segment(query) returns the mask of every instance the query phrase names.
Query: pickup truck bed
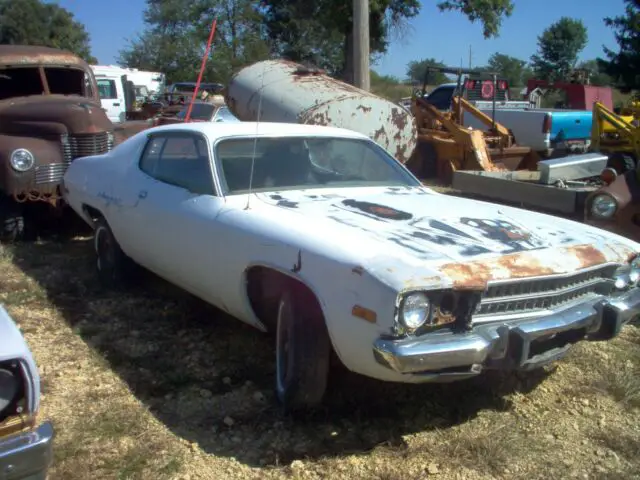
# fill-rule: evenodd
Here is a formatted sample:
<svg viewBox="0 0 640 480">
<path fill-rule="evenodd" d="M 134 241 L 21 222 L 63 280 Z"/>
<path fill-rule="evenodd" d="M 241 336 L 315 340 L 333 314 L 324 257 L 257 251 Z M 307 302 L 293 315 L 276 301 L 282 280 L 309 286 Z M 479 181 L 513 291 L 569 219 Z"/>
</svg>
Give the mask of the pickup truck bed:
<svg viewBox="0 0 640 480">
<path fill-rule="evenodd" d="M 585 152 L 590 145 L 592 116 L 592 112 L 586 110 L 540 109 L 523 107 L 528 102 L 501 100 L 496 102 L 495 120 L 510 129 L 519 145 L 531 147 L 544 157 L 559 156 L 569 153 Z M 425 99 L 440 110 L 446 110 L 449 106 L 457 86 L 455 83 L 438 85 Z M 466 112 L 463 121 L 465 126 L 484 129 L 484 125 Z M 491 101 L 481 100 L 473 103 L 483 112 L 491 116 L 493 110 Z"/>
<path fill-rule="evenodd" d="M 523 109 L 497 108 L 495 112 L 495 120 L 513 131 L 517 144 L 531 147 L 545 156 L 554 156 L 576 151 L 585 151 L 590 144 L 592 115 L 591 111 L 548 109 Z M 464 117 L 464 125 L 476 128 L 484 128 L 482 123 L 467 113 Z M 491 108 L 479 108 L 485 113 L 491 115 Z"/>
</svg>

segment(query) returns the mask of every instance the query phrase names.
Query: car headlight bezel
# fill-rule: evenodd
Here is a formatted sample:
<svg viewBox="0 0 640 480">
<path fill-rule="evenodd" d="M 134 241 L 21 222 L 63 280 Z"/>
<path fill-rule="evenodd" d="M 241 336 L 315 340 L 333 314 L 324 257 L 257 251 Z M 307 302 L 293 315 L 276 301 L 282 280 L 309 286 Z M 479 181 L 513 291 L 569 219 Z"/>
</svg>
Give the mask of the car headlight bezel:
<svg viewBox="0 0 640 480">
<path fill-rule="evenodd" d="M 601 193 L 592 198 L 590 203 L 590 207 L 589 211 L 590 215 L 595 218 L 604 219 L 611 219 L 616 213 L 618 208 L 618 204 L 615 198 L 609 194 L 605 193 Z M 607 209 L 603 211 L 599 206 L 602 207 L 604 202 L 608 202 Z"/>
<path fill-rule="evenodd" d="M 432 303 L 427 294 L 421 291 L 414 291 L 403 294 L 399 302 L 398 315 L 398 320 L 401 326 L 408 332 L 414 332 L 422 327 L 430 320 L 432 313 Z M 408 315 L 413 315 L 417 318 L 412 318 Z M 410 311 L 407 309 L 413 309 Z"/>
<path fill-rule="evenodd" d="M 23 148 L 19 148 L 14 150 L 13 150 L 10 156 L 10 164 L 13 169 L 18 172 L 23 173 L 28 171 L 35 167 L 35 158 L 32 152 L 27 149 Z M 21 165 L 17 158 L 22 155 L 22 159 L 27 161 L 26 165 Z"/>
</svg>

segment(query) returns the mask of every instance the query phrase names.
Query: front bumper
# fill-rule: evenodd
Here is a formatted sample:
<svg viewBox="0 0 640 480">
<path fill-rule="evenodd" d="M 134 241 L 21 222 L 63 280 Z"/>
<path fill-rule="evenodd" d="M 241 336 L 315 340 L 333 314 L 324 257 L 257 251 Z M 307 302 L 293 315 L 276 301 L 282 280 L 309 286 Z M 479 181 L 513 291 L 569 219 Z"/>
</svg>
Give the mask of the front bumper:
<svg viewBox="0 0 640 480">
<path fill-rule="evenodd" d="M 10 436 L 0 440 L 0 480 L 43 480 L 47 477 L 47 473 L 52 460 L 52 445 L 55 434 L 51 422 L 44 422 L 35 429 Z"/>
<path fill-rule="evenodd" d="M 408 338 L 397 340 L 379 338 L 374 342 L 373 353 L 378 363 L 398 373 L 405 374 L 415 374 L 442 380 L 474 376 L 486 369 L 511 370 L 531 370 L 560 359 L 566 354 L 573 343 L 583 340 L 605 340 L 617 336 L 623 325 L 640 315 L 640 288 L 635 288 L 618 296 L 585 302 L 555 313 L 534 319 L 522 319 L 486 324 L 476 324 L 471 331 L 459 333 L 447 332 L 426 334 L 420 338 Z"/>
</svg>

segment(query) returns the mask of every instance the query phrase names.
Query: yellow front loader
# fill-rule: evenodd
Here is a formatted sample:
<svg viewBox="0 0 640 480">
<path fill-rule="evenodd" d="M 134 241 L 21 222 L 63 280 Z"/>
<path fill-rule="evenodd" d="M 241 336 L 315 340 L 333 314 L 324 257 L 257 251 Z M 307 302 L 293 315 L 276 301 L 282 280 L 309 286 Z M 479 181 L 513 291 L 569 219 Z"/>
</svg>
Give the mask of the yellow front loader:
<svg viewBox="0 0 640 480">
<path fill-rule="evenodd" d="M 606 108 L 601 102 L 595 102 L 593 106 L 591 149 L 597 152 L 601 152 L 609 157 L 609 166 L 613 168 L 620 174 L 635 168 L 640 157 L 640 105 L 636 102 L 622 112 L 623 115 L 619 115 Z"/>
</svg>

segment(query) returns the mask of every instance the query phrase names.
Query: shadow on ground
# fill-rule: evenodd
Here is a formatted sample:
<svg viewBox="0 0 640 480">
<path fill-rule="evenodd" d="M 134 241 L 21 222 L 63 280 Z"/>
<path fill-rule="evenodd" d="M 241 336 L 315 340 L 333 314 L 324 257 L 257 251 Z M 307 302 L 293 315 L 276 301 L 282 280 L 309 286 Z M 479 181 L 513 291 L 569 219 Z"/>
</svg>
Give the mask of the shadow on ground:
<svg viewBox="0 0 640 480">
<path fill-rule="evenodd" d="M 147 275 L 141 286 L 124 294 L 101 291 L 96 281 L 91 239 L 17 245 L 12 248 L 13 262 L 44 288 L 49 300 L 64 316 L 69 325 L 110 364 L 137 397 L 172 431 L 215 455 L 233 457 L 248 465 L 280 465 L 299 458 L 342 455 L 364 452 L 380 444 L 403 446 L 402 435 L 437 428 L 445 428 L 462 423 L 486 410 L 505 411 L 511 408 L 505 396 L 516 391 L 525 392 L 535 388 L 548 373 L 530 374 L 525 377 L 493 375 L 461 383 L 438 385 L 406 385 L 380 382 L 336 369 L 330 383 L 324 408 L 318 412 L 295 420 L 281 415 L 272 392 L 274 373 L 272 338 L 183 293 L 152 275 Z"/>
</svg>

